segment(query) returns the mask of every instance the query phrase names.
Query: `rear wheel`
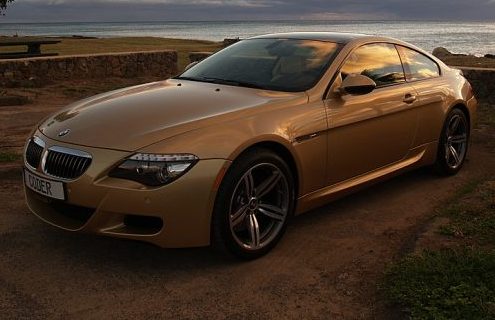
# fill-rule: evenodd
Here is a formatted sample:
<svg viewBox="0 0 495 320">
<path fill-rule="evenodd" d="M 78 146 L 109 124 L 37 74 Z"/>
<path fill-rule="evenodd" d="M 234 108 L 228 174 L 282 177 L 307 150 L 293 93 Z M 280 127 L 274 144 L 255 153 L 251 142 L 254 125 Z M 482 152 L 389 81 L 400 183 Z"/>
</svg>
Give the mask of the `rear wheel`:
<svg viewBox="0 0 495 320">
<path fill-rule="evenodd" d="M 218 192 L 213 215 L 213 229 L 214 245 L 242 258 L 253 259 L 265 254 L 275 246 L 285 231 L 288 219 L 293 210 L 295 197 L 293 177 L 288 166 L 283 159 L 273 152 L 263 149 L 259 149 L 250 151 L 234 162 L 224 178 Z"/>
<path fill-rule="evenodd" d="M 435 168 L 438 173 L 442 175 L 454 175 L 461 169 L 465 161 L 468 149 L 469 135 L 469 126 L 467 118 L 464 112 L 459 109 L 453 109 L 448 115 L 442 131 L 439 143 L 439 146 Z"/>
</svg>

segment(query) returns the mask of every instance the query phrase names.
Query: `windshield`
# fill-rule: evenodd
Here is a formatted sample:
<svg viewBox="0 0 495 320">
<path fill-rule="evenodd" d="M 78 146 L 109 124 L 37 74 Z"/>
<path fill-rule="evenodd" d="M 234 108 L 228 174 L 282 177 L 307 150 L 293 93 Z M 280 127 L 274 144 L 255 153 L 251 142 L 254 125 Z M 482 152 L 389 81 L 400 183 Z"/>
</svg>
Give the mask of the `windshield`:
<svg viewBox="0 0 495 320">
<path fill-rule="evenodd" d="M 237 43 L 221 51 L 189 69 L 176 78 L 182 79 L 256 88 L 271 90 L 293 92 L 305 91 L 313 87 L 319 80 L 332 61 L 339 47 L 336 43 L 322 41 L 287 39 L 249 39 Z"/>
</svg>

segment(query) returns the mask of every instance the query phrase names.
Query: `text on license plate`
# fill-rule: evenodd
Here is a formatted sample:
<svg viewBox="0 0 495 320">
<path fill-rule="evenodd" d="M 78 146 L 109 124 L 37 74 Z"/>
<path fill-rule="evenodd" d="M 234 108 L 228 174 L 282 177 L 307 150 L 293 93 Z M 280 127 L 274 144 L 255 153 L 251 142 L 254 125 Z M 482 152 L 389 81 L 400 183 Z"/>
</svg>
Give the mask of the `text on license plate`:
<svg viewBox="0 0 495 320">
<path fill-rule="evenodd" d="M 24 170 L 24 178 L 26 186 L 30 189 L 42 195 L 52 198 L 61 200 L 65 200 L 64 185 L 62 182 L 46 179 L 33 174 L 29 170 Z"/>
</svg>

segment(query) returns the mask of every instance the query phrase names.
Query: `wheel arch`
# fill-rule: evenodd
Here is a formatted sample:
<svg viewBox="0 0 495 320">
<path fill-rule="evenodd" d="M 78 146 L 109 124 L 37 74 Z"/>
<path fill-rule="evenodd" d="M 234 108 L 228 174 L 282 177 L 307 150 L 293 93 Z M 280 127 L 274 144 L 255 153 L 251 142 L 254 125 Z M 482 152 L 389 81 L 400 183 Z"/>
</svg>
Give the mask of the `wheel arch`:
<svg viewBox="0 0 495 320">
<path fill-rule="evenodd" d="M 241 157 L 248 152 L 255 149 L 264 149 L 269 150 L 273 152 L 279 156 L 286 162 L 290 169 L 293 173 L 296 195 L 296 201 L 298 197 L 301 183 L 300 166 L 297 158 L 294 153 L 286 143 L 281 142 L 274 139 L 268 139 L 266 140 L 253 142 L 238 150 L 229 158 L 233 161 Z"/>
<path fill-rule="evenodd" d="M 461 101 L 456 101 L 458 102 L 453 103 L 446 114 L 446 119 L 448 115 L 452 110 L 457 109 L 461 110 L 465 115 L 467 119 L 468 129 L 469 127 L 469 133 L 471 130 L 471 115 L 469 110 L 465 103 Z"/>
<path fill-rule="evenodd" d="M 294 198 L 294 211 L 297 207 L 297 203 L 300 177 L 298 167 L 297 159 L 290 148 L 290 143 L 286 140 L 278 137 L 284 141 L 277 141 L 277 137 L 271 139 L 265 139 L 244 144 L 242 148 L 240 146 L 229 158 L 233 163 L 240 159 L 245 155 L 254 150 L 259 149 L 270 151 L 281 157 L 289 167 L 293 175 L 296 194 Z M 258 255 L 250 255 L 233 251 L 232 245 L 226 244 L 224 240 L 225 234 L 222 221 L 219 217 L 217 209 L 222 202 L 217 201 L 226 193 L 217 192 L 215 197 L 213 213 L 211 218 L 210 227 L 210 244 L 218 248 L 222 251 L 229 251 L 245 259 L 252 259 Z M 224 172 L 219 185 L 221 185 L 224 181 L 225 177 L 233 167 L 232 163 Z M 264 254 L 269 251 L 263 251 L 260 255 Z M 264 248 L 270 248 L 269 246 Z"/>
</svg>

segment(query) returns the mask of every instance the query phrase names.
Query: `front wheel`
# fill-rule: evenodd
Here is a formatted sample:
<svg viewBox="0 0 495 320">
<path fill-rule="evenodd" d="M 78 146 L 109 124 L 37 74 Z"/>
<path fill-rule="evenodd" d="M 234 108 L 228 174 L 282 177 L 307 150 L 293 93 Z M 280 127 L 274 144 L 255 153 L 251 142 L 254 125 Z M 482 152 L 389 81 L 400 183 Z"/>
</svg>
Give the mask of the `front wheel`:
<svg viewBox="0 0 495 320">
<path fill-rule="evenodd" d="M 215 246 L 226 249 L 231 253 L 245 259 L 253 259 L 264 255 L 274 247 L 285 231 L 288 219 L 294 208 L 295 193 L 293 176 L 288 166 L 283 159 L 273 152 L 264 149 L 250 150 L 234 162 L 225 177 L 219 189 L 213 214 L 213 240 Z"/>
<path fill-rule="evenodd" d="M 464 163 L 466 158 L 468 148 L 469 136 L 469 126 L 467 118 L 464 112 L 459 109 L 453 109 L 448 115 L 445 123 L 442 132 L 439 142 L 439 147 L 437 155 L 437 159 L 435 165 L 436 172 L 442 175 L 454 175 L 460 170 Z"/>
</svg>

